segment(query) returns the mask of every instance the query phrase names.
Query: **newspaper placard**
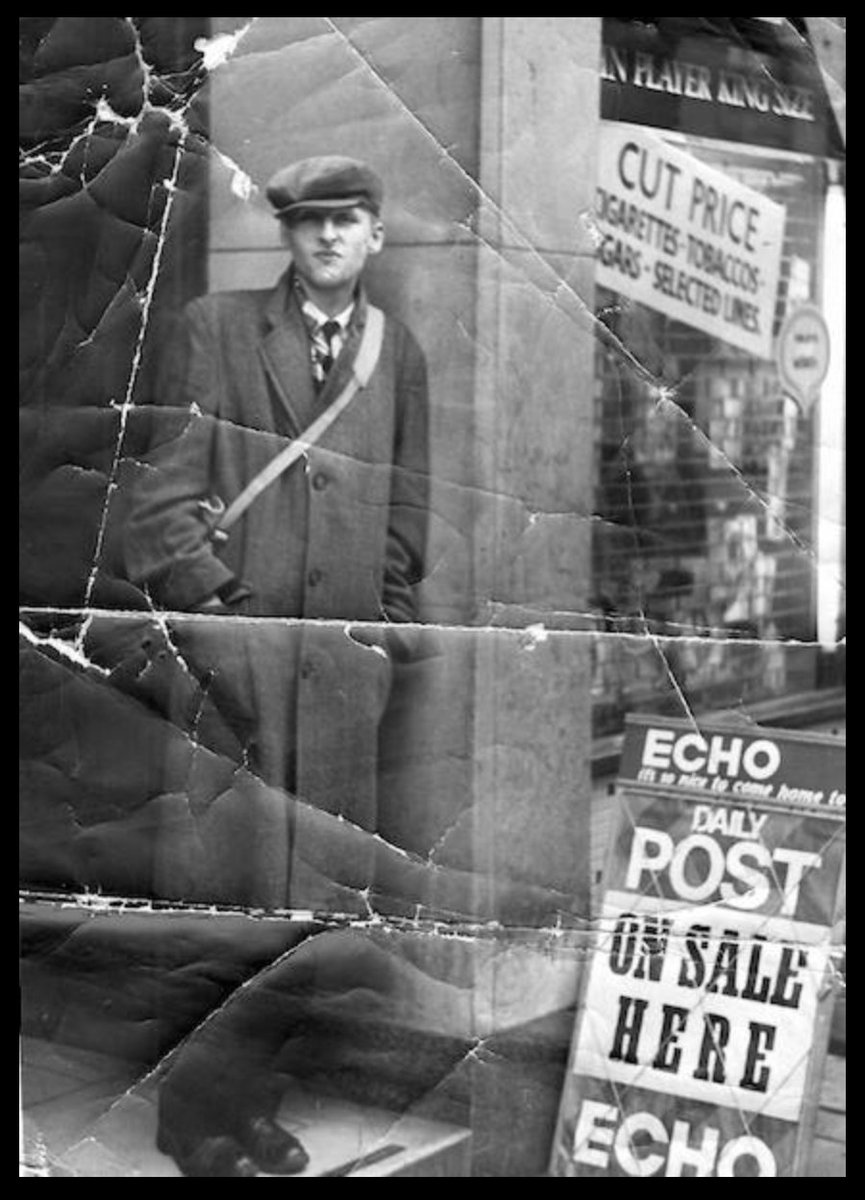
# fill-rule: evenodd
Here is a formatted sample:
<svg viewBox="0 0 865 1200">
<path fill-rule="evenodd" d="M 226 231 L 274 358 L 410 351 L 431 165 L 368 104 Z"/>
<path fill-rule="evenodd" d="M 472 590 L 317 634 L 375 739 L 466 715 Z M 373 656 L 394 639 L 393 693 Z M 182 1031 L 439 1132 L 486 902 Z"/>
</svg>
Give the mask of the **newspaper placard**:
<svg viewBox="0 0 865 1200">
<path fill-rule="evenodd" d="M 794 807 L 837 810 L 845 808 L 844 757 L 838 738 L 773 730 L 742 731 L 728 726 L 710 729 L 702 723 L 698 729 L 692 723 L 667 720 L 631 719 L 623 747 L 619 780 L 696 791 L 713 800 L 720 795 L 742 802 L 770 801 Z"/>
<path fill-rule="evenodd" d="M 638 127 L 604 123 L 601 128 L 595 220 L 598 236 L 596 282 L 763 359 L 771 359 L 773 351 L 773 323 L 780 270 L 785 218 L 784 207 Z"/>
<path fill-rule="evenodd" d="M 767 730 L 740 732 L 663 721 L 630 723 L 622 765 L 619 820 L 611 849 L 596 946 L 581 1002 L 553 1154 L 553 1176 L 792 1176 L 796 1171 L 808 1130 L 807 1110 L 815 1063 L 824 1051 L 816 1032 L 827 994 L 832 932 L 844 866 L 843 741 Z M 786 800 L 799 767 L 803 800 Z"/>
</svg>

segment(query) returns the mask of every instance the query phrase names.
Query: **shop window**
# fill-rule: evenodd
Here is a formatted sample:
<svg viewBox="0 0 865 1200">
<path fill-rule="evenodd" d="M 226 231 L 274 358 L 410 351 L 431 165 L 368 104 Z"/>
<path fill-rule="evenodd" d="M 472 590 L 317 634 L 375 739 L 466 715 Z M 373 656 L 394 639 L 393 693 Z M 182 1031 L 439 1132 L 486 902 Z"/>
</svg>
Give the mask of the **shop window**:
<svg viewBox="0 0 865 1200">
<path fill-rule="evenodd" d="M 760 357 L 625 295 L 599 286 L 595 311 L 611 337 L 599 339 L 595 375 L 595 524 L 593 548 L 593 605 L 601 629 L 681 639 L 663 654 L 652 641 L 618 638 L 596 657 L 593 690 L 595 733 L 615 732 L 628 710 L 681 711 L 682 695 L 693 712 L 774 698 L 815 687 L 817 656 L 784 656 L 783 641 L 813 642 L 817 633 L 814 579 L 817 483 L 815 409 L 800 408 L 785 391 L 774 359 Z M 826 164 L 816 151 L 814 122 L 794 121 L 796 137 L 809 136 L 806 154 L 777 145 L 748 145 L 693 132 L 708 119 L 709 103 L 677 101 L 660 88 L 676 86 L 671 67 L 699 47 L 704 79 L 717 97 L 716 78 L 732 60 L 728 29 L 715 29 L 720 50 L 705 36 L 678 29 L 605 18 L 606 71 L 602 109 L 610 129 L 618 120 L 669 123 L 651 133 L 733 181 L 782 206 L 785 216 L 772 338 L 788 313 L 801 303 L 820 304 Z M 757 111 L 744 111 L 737 129 L 731 104 L 724 110 L 724 136 L 780 141 L 779 126 L 770 127 Z M 644 84 L 645 112 L 640 116 L 635 106 L 633 82 Z M 748 56 L 737 48 L 742 80 Z M 743 643 L 727 654 L 731 641 Z"/>
</svg>

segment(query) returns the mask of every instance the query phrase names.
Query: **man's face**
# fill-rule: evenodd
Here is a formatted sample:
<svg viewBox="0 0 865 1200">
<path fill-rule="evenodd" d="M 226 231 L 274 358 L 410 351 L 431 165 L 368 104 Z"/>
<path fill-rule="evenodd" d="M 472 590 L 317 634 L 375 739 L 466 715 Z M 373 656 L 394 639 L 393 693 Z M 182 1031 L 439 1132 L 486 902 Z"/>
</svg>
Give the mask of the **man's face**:
<svg viewBox="0 0 865 1200">
<path fill-rule="evenodd" d="M 313 290 L 332 291 L 353 287 L 369 256 L 378 253 L 383 243 L 382 223 L 365 208 L 355 206 L 350 208 L 327 210 L 300 210 L 285 226 L 285 236 L 298 277 Z"/>
</svg>

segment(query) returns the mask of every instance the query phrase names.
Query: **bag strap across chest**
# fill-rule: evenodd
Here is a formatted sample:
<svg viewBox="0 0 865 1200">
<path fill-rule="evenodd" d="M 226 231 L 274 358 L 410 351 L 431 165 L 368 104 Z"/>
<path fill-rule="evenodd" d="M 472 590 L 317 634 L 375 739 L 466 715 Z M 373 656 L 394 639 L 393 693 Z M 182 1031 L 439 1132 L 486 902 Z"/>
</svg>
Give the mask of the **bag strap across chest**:
<svg viewBox="0 0 865 1200">
<path fill-rule="evenodd" d="M 363 335 L 353 364 L 351 377 L 346 386 L 327 408 L 309 425 L 305 431 L 286 446 L 253 478 L 225 510 L 214 525 L 213 536 L 223 541 L 229 531 L 259 495 L 314 446 L 349 405 L 356 395 L 367 386 L 379 359 L 383 340 L 385 320 L 384 312 L 372 305 L 368 305 Z"/>
</svg>

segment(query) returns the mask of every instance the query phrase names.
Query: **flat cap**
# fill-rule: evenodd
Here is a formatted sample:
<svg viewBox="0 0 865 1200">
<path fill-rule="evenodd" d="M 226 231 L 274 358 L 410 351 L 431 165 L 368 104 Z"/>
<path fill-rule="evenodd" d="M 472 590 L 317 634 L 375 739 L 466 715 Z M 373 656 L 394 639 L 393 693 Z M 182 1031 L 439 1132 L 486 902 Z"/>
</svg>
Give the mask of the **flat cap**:
<svg viewBox="0 0 865 1200">
<path fill-rule="evenodd" d="M 266 193 L 279 218 L 302 208 L 332 209 L 357 205 L 366 206 L 377 215 L 380 211 L 383 195 L 383 185 L 377 174 L 367 165 L 355 159 L 339 156 L 322 156 L 302 160 L 283 168 L 272 177 L 266 188 Z"/>
</svg>

